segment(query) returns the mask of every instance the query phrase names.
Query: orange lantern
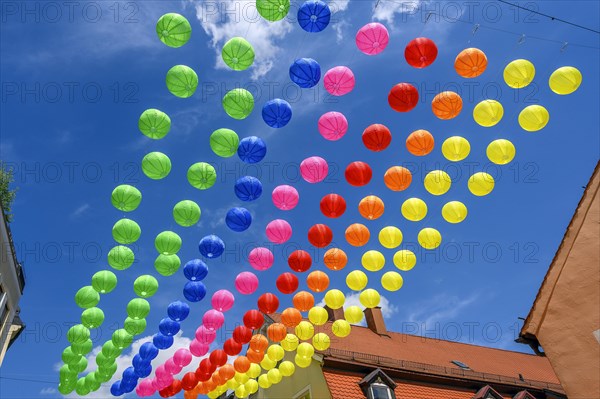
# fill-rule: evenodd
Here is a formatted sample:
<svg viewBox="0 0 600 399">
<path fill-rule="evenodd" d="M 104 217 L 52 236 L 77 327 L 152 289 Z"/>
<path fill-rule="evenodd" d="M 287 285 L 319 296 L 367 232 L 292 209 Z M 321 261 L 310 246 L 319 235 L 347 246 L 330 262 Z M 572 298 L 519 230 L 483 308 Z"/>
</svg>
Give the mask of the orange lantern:
<svg viewBox="0 0 600 399">
<path fill-rule="evenodd" d="M 218 371 L 219 375 L 225 382 L 233 378 L 235 375 L 236 370 L 235 370 L 233 365 L 229 364 L 225 364 L 225 365 L 221 367 Z"/>
<path fill-rule="evenodd" d="M 324 255 L 324 262 L 325 266 L 331 270 L 338 271 L 336 270 L 341 270 L 347 265 L 348 259 L 346 253 L 342 249 L 336 248 L 328 249 Z"/>
<path fill-rule="evenodd" d="M 306 312 L 311 309 L 314 305 L 314 296 L 310 293 L 306 291 L 301 291 L 294 295 L 293 300 L 293 304 L 296 309 L 302 312 Z"/>
<path fill-rule="evenodd" d="M 281 315 L 281 323 L 287 327 L 292 328 L 296 327 L 300 322 L 302 320 L 302 316 L 299 310 L 291 307 L 284 310 Z"/>
<path fill-rule="evenodd" d="M 328 287 L 330 282 L 327 274 L 321 271 L 312 271 L 307 277 L 307 284 L 310 289 L 315 292 L 321 292 L 325 291 Z"/>
<path fill-rule="evenodd" d="M 451 91 L 445 91 L 436 95 L 432 101 L 432 110 L 435 116 L 443 120 L 447 120 L 452 119 L 459 115 L 462 109 L 463 104 L 462 99 L 458 93 Z"/>
<path fill-rule="evenodd" d="M 262 351 L 257 351 L 250 349 L 246 352 L 246 356 L 251 363 L 260 363 L 263 359 L 265 355 L 266 354 Z"/>
<path fill-rule="evenodd" d="M 359 213 L 365 218 L 369 220 L 373 220 L 378 218 L 382 216 L 384 212 L 384 204 L 382 200 L 378 197 L 373 195 L 369 195 L 360 201 L 358 207 Z"/>
<path fill-rule="evenodd" d="M 260 334 L 255 334 L 250 341 L 249 344 L 250 349 L 257 351 L 263 352 L 267 349 L 268 345 L 268 340 L 264 335 Z"/>
<path fill-rule="evenodd" d="M 345 233 L 345 237 L 347 241 L 350 245 L 358 247 L 363 246 L 367 244 L 370 238 L 370 233 L 368 229 L 364 224 L 356 223 L 351 225 L 346 229 Z"/>
<path fill-rule="evenodd" d="M 196 389 L 199 395 L 200 394 L 205 395 L 212 390 L 210 388 L 206 383 L 207 382 L 201 382 L 197 385 Z"/>
<path fill-rule="evenodd" d="M 193 390 L 191 391 L 184 391 L 184 399 L 195 399 L 198 397 L 198 393 L 197 393 Z"/>
<path fill-rule="evenodd" d="M 211 380 L 218 386 L 225 384 L 227 381 L 220 375 L 219 371 L 215 371 L 212 375 Z"/>
<path fill-rule="evenodd" d="M 287 333 L 287 328 L 281 323 L 272 323 L 267 329 L 267 335 L 271 341 L 275 342 L 279 342 L 281 341 L 286 337 Z"/>
<path fill-rule="evenodd" d="M 412 176 L 411 172 L 407 169 L 403 167 L 399 166 L 393 166 L 386 171 L 384 177 L 384 183 L 390 190 L 395 191 L 402 191 L 409 187 L 412 181 Z"/>
<path fill-rule="evenodd" d="M 246 373 L 250 368 L 250 364 L 251 364 L 249 360 L 246 356 L 238 356 L 234 361 L 233 366 L 235 370 L 236 371 L 240 373 Z"/>
<path fill-rule="evenodd" d="M 488 62 L 484 52 L 476 48 L 467 48 L 460 52 L 456 58 L 454 65 L 454 67 L 458 75 L 465 78 L 474 78 L 481 75 L 486 70 Z"/>
<path fill-rule="evenodd" d="M 213 390 L 217 387 L 217 385 L 210 377 L 210 379 L 204 382 L 203 383 L 203 384 L 209 392 Z"/>
<path fill-rule="evenodd" d="M 406 146 L 408 151 L 412 154 L 416 156 L 424 156 L 428 154 L 433 150 L 434 146 L 434 139 L 430 132 L 420 129 L 422 130 L 417 130 L 411 133 L 406 140 Z"/>
</svg>

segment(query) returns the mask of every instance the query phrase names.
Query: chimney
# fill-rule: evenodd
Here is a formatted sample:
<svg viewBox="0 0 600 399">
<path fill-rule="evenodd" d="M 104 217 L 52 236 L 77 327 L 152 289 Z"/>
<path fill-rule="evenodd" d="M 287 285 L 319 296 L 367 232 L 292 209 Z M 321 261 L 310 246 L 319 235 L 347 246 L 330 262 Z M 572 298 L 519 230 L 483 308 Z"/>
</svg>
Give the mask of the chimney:
<svg viewBox="0 0 600 399">
<path fill-rule="evenodd" d="M 328 321 L 332 321 L 333 322 L 340 319 L 344 319 L 344 312 L 343 308 L 336 309 L 332 309 L 327 306 L 325 306 L 326 311 L 327 309 L 328 317 Z"/>
<path fill-rule="evenodd" d="M 388 336 L 387 331 L 383 317 L 381 307 L 377 307 L 373 308 L 368 308 L 364 310 L 364 312 L 368 328 L 372 331 L 379 335 L 383 335 Z"/>
</svg>

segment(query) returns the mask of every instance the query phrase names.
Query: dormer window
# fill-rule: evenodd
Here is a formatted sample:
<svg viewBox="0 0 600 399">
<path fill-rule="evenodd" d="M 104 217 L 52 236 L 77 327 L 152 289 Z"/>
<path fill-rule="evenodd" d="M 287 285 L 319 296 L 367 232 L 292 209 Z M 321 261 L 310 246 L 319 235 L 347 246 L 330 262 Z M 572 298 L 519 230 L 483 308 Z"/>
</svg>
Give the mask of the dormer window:
<svg viewBox="0 0 600 399">
<path fill-rule="evenodd" d="M 376 383 L 370 384 L 369 391 L 369 399 L 395 399 L 394 392 L 390 388 L 390 387 L 382 383 Z"/>
<path fill-rule="evenodd" d="M 367 398 L 368 399 L 396 399 L 394 391 L 397 384 L 386 374 L 380 369 L 376 369 L 365 377 L 358 383 L 361 389 Z"/>
</svg>

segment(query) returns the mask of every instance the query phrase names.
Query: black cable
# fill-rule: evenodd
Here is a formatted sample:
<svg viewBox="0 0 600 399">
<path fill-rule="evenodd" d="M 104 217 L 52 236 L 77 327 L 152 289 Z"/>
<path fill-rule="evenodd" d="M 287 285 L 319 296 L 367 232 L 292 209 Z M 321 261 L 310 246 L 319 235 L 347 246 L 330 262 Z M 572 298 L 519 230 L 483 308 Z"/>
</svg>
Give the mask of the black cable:
<svg viewBox="0 0 600 399">
<path fill-rule="evenodd" d="M 568 21 L 555 17 L 530 9 L 504 0 L 496 0 L 502 3 L 510 5 L 530 12 L 550 19 L 554 21 L 558 21 L 575 27 L 593 32 L 600 35 L 600 31 L 595 30 L 572 22 Z"/>
</svg>

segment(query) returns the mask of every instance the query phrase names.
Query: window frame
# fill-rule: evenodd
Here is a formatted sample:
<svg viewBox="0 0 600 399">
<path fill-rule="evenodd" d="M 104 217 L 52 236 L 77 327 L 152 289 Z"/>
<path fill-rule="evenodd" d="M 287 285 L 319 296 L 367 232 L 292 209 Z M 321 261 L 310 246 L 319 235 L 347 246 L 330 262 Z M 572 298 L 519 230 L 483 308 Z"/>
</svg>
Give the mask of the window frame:
<svg viewBox="0 0 600 399">
<path fill-rule="evenodd" d="M 308 385 L 295 394 L 292 399 L 304 399 L 304 397 L 308 392 L 309 398 L 307 399 L 312 399 L 312 392 L 311 385 Z"/>
<path fill-rule="evenodd" d="M 384 388 L 387 390 L 387 399 L 396 399 L 394 390 L 393 390 L 386 384 L 382 382 L 378 381 L 374 381 L 374 382 L 370 384 L 368 390 L 370 398 L 368 399 L 375 399 L 375 396 L 373 388 L 374 386 Z"/>
</svg>

